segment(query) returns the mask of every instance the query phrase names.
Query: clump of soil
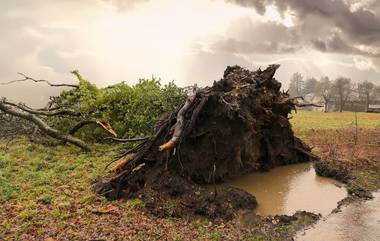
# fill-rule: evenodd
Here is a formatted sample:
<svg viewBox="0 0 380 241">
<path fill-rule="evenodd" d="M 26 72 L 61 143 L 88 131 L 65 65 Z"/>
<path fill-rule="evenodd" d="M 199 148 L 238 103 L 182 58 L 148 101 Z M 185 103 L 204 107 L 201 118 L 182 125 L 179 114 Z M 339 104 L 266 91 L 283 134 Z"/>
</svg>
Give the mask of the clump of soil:
<svg viewBox="0 0 380 241">
<path fill-rule="evenodd" d="M 293 236 L 299 231 L 310 225 L 314 224 L 323 216 L 312 213 L 304 211 L 298 211 L 291 216 L 287 215 L 279 215 L 263 217 L 249 211 L 243 211 L 238 214 L 236 220 L 237 226 L 244 228 L 253 232 L 259 237 L 265 237 L 265 240 L 279 240 L 283 241 L 288 240 L 294 240 Z"/>
<path fill-rule="evenodd" d="M 210 184 L 243 175 L 250 172 L 268 170 L 276 166 L 308 161 L 316 158 L 311 153 L 310 148 L 294 135 L 288 116 L 297 104 L 296 100 L 289 97 L 287 93 L 280 91 L 281 84 L 273 77 L 279 65 L 273 65 L 264 70 L 251 71 L 237 66 L 227 67 L 221 80 L 214 82 L 213 86 L 196 90 L 181 107 L 164 118 L 157 125 L 156 134 L 151 138 L 141 143 L 131 150 L 127 150 L 121 158 L 126 158 L 116 174 L 105 178 L 96 185 L 96 191 L 112 199 L 123 197 L 139 197 L 146 201 L 153 212 L 160 215 L 182 216 L 188 214 L 197 214 L 215 218 L 219 217 L 230 219 L 237 210 L 254 208 L 256 204 L 255 198 L 246 192 L 235 188 L 228 189 L 217 192 L 203 188 L 202 185 Z M 134 151 L 134 156 L 127 156 Z"/>
</svg>

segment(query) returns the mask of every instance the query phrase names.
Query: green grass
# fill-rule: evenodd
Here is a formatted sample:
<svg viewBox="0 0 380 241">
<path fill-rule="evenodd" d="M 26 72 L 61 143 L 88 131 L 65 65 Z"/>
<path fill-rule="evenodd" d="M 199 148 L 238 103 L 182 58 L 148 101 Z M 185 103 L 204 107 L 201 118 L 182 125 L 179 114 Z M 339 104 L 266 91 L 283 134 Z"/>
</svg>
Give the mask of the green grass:
<svg viewBox="0 0 380 241">
<path fill-rule="evenodd" d="M 208 239 L 211 241 L 218 241 L 222 240 L 223 234 L 219 231 L 212 231 L 214 232 L 210 232 L 208 235 Z"/>
<path fill-rule="evenodd" d="M 142 200 L 138 199 L 130 199 L 132 200 L 128 200 L 126 204 L 127 206 L 128 207 L 134 209 L 143 209 L 145 207 L 145 203 Z"/>
<path fill-rule="evenodd" d="M 46 148 L 42 146 L 29 143 L 23 140 L 19 140 L 11 145 L 9 150 L 0 152 L 0 202 L 4 202 L 12 199 L 23 200 L 29 200 L 31 199 L 50 203 L 53 202 L 57 195 L 65 195 L 64 191 L 69 187 L 73 187 L 73 192 L 81 192 L 87 189 L 91 182 L 95 181 L 97 177 L 104 173 L 103 168 L 112 155 L 104 149 L 107 147 L 98 146 L 99 153 L 95 154 L 89 154 L 81 153 L 77 148 L 73 147 L 63 146 L 55 148 Z"/>
<path fill-rule="evenodd" d="M 9 230 L 10 221 L 16 234 L 21 234 L 27 230 L 32 229 L 37 225 L 42 225 L 46 218 L 52 218 L 58 220 L 63 220 L 69 217 L 73 214 L 72 210 L 75 205 L 75 213 L 85 212 L 86 204 L 91 203 L 95 200 L 101 200 L 101 198 L 96 196 L 92 191 L 91 186 L 96 179 L 104 174 L 104 168 L 107 163 L 115 153 L 107 149 L 112 147 L 102 146 L 96 146 L 99 152 L 91 154 L 86 154 L 81 152 L 76 147 L 64 146 L 53 148 L 47 148 L 40 145 L 32 144 L 25 140 L 18 140 L 11 143 L 8 150 L 0 141 L 0 206 L 5 207 L 10 205 L 16 207 L 9 219 L 5 218 L 0 214 L 0 240 L 3 235 L 2 231 Z"/>
<path fill-rule="evenodd" d="M 299 111 L 296 113 L 292 112 L 292 117 L 291 121 L 293 128 L 297 131 L 305 131 L 313 129 L 316 130 L 329 129 L 351 128 L 355 127 L 355 112 L 330 112 L 326 113 L 322 112 L 304 111 Z M 380 113 L 367 113 L 357 112 L 358 128 L 380 128 Z"/>
</svg>

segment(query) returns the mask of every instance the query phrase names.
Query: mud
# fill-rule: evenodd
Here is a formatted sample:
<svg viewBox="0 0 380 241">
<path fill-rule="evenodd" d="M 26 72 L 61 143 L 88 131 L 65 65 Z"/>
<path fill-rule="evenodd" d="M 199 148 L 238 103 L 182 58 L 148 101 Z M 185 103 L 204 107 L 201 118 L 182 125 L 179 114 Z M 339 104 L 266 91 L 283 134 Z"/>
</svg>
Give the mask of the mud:
<svg viewBox="0 0 380 241">
<path fill-rule="evenodd" d="M 244 190 L 232 187 L 216 191 L 210 190 L 194 182 L 185 179 L 170 171 L 159 169 L 150 169 L 145 175 L 149 176 L 149 181 L 144 183 L 144 187 L 136 189 L 136 186 L 129 186 L 129 190 L 122 190 L 121 194 L 118 198 L 130 199 L 135 198 L 141 199 L 145 204 L 145 206 L 149 212 L 158 217 L 178 217 L 192 219 L 199 217 L 205 217 L 214 220 L 232 220 L 240 210 L 254 210 L 257 205 L 256 198 Z M 96 183 L 94 187 L 96 192 L 99 188 L 104 188 L 104 184 Z M 107 194 L 110 199 L 117 198 L 110 196 L 116 193 Z M 135 183 L 138 183 L 138 180 L 131 180 Z"/>
<path fill-rule="evenodd" d="M 258 236 L 259 237 L 266 237 L 262 240 L 270 240 L 293 241 L 293 236 L 299 231 L 311 225 L 316 223 L 322 216 L 316 214 L 304 211 L 298 211 L 291 216 L 287 215 L 281 215 L 269 216 L 265 217 L 255 214 L 254 212 L 246 211 L 239 214 L 236 221 L 238 226 L 250 231 L 250 232 L 254 233 L 255 238 L 252 240 L 256 240 Z"/>
</svg>

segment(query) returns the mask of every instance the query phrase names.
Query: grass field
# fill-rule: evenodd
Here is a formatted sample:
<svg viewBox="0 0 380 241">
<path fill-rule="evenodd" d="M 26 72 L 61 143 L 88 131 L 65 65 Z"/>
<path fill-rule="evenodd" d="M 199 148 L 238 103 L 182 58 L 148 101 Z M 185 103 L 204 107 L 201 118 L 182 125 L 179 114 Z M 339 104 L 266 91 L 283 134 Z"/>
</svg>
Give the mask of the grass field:
<svg viewBox="0 0 380 241">
<path fill-rule="evenodd" d="M 84 154 L 74 147 L 63 146 L 54 148 L 46 148 L 21 139 L 13 141 L 7 147 L 5 142 L 0 142 L 0 240 L 41 240 L 35 237 L 64 239 L 71 240 L 84 240 L 92 238 L 109 238 L 120 233 L 135 240 L 146 240 L 147 237 L 159 239 L 166 236 L 174 240 L 182 240 L 182 237 L 189 237 L 216 240 L 212 237 L 227 237 L 224 235 L 239 235 L 238 231 L 229 230 L 229 226 L 213 226 L 207 223 L 189 223 L 179 220 L 152 218 L 139 209 L 144 206 L 138 200 L 109 202 L 91 192 L 91 184 L 100 176 L 105 175 L 104 167 L 116 152 L 117 146 L 96 145 L 97 152 L 92 154 Z M 301 138 L 309 129 L 320 130 L 343 128 L 351 128 L 355 126 L 355 114 L 350 112 L 338 113 L 325 113 L 301 111 L 293 114 L 292 123 L 296 133 L 302 133 Z M 357 113 L 359 127 L 372 129 L 380 128 L 380 114 Z M 111 210 L 118 210 L 111 216 L 103 213 L 114 212 Z"/>
<path fill-rule="evenodd" d="M 312 129 L 316 130 L 325 129 L 332 129 L 355 128 L 355 120 L 356 120 L 354 112 L 334 112 L 328 113 L 308 111 L 298 111 L 297 113 L 293 112 L 291 122 L 293 124 L 293 128 L 297 131 L 304 131 Z M 368 113 L 358 112 L 357 114 L 358 128 L 380 128 L 380 113 Z"/>
</svg>

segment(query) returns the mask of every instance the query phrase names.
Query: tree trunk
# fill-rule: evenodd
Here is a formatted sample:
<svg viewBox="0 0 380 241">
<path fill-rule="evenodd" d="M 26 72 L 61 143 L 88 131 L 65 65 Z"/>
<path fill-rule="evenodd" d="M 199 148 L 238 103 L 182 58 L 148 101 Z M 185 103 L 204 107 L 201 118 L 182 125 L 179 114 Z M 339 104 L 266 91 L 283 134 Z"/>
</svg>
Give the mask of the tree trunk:
<svg viewBox="0 0 380 241">
<path fill-rule="evenodd" d="M 344 102 L 343 103 L 343 98 L 344 97 L 340 96 L 340 102 L 339 100 L 340 103 L 339 108 L 339 112 L 343 112 Z"/>
<path fill-rule="evenodd" d="M 328 112 L 329 104 L 329 99 L 326 98 L 328 97 L 323 97 L 324 99 L 324 103 L 325 101 L 324 106 L 324 112 Z"/>
</svg>

